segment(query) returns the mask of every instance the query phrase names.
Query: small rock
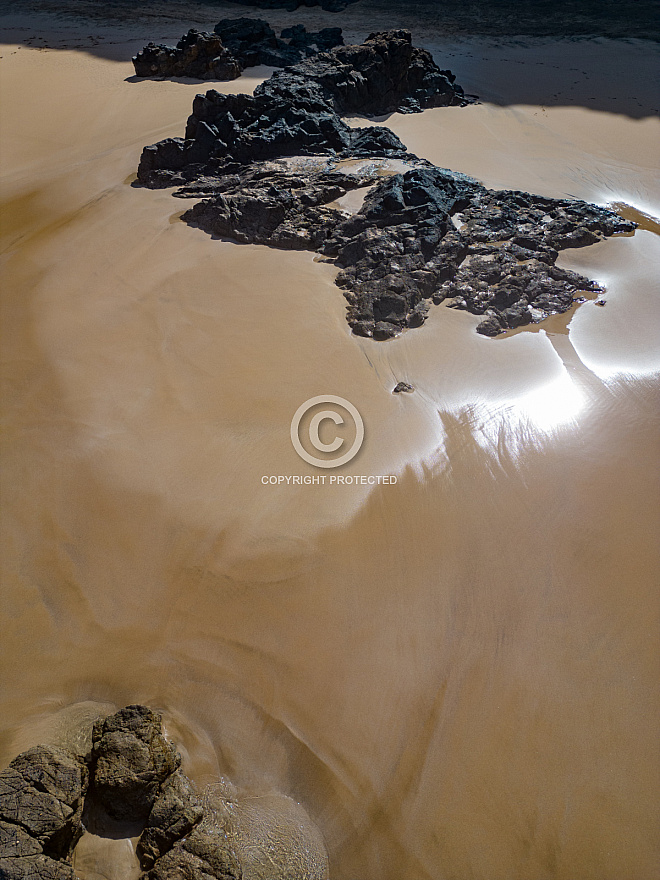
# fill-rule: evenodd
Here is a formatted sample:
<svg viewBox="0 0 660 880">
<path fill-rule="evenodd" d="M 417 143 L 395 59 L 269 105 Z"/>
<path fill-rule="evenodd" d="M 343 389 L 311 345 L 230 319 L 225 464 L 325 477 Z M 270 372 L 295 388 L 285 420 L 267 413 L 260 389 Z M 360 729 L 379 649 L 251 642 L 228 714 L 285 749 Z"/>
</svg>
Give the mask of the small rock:
<svg viewBox="0 0 660 880">
<path fill-rule="evenodd" d="M 396 393 L 395 394 L 404 392 L 407 393 L 413 392 L 415 389 L 411 384 L 404 382 L 399 382 L 394 388 L 392 393 Z"/>
<path fill-rule="evenodd" d="M 381 341 L 393 338 L 401 332 L 401 328 L 398 326 L 388 322 L 380 321 L 375 324 L 373 332 L 373 338 L 377 340 Z"/>
<path fill-rule="evenodd" d="M 476 331 L 482 335 L 493 337 L 502 332 L 504 330 L 496 316 L 489 316 L 477 325 Z"/>
</svg>

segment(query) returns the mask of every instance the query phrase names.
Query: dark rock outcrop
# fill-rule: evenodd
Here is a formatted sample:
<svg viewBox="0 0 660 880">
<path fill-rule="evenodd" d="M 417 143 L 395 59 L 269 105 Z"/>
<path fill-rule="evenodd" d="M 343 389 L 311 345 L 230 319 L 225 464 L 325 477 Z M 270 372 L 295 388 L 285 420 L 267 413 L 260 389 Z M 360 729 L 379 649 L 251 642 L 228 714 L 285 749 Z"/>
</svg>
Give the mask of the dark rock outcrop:
<svg viewBox="0 0 660 880">
<path fill-rule="evenodd" d="M 413 47 L 409 31 L 394 31 L 372 36 L 361 46 L 341 46 L 278 72 L 255 89 L 254 95 L 223 95 L 215 90 L 196 96 L 183 138 L 170 138 L 144 149 L 138 171 L 138 180 L 149 186 L 167 186 L 192 180 L 209 170 L 214 174 L 230 160 L 244 165 L 254 161 L 294 155 L 325 155 L 341 157 L 381 156 L 406 156 L 405 147 L 389 128 L 374 126 L 354 130 L 341 117 L 342 113 L 372 114 L 398 108 L 403 112 L 419 111 L 423 106 L 465 103 L 465 97 L 449 71 L 441 71 L 428 53 Z"/>
<path fill-rule="evenodd" d="M 524 193 L 488 191 L 474 179 L 431 166 L 417 168 L 379 180 L 367 194 L 359 212 L 348 216 L 335 203 L 350 189 L 375 181 L 334 172 L 300 175 L 252 166 L 240 174 L 222 179 L 217 185 L 218 194 L 194 206 L 183 217 L 187 222 L 225 238 L 283 248 L 314 250 L 335 262 L 341 269 L 336 280 L 348 302 L 347 320 L 356 334 L 384 341 L 425 322 L 430 306 L 448 299 L 448 305 L 485 317 L 477 330 L 487 336 L 530 323 L 536 323 L 551 314 L 568 310 L 587 293 L 600 291 L 598 285 L 583 276 L 554 265 L 560 249 L 588 244 L 608 235 L 631 230 L 634 226 L 608 210 L 582 202 L 535 197 Z"/>
<path fill-rule="evenodd" d="M 408 153 L 396 135 L 385 127 L 350 128 L 341 114 L 371 114 L 394 110 L 413 112 L 428 106 L 466 103 L 450 72 L 439 70 L 428 53 L 415 48 L 406 30 L 371 35 L 363 45 L 339 47 L 276 73 L 255 89 L 254 95 L 221 95 L 215 89 L 195 98 L 184 138 L 169 139 L 144 149 L 137 174 L 140 182 L 150 187 L 179 185 L 181 197 L 210 196 L 183 215 L 183 219 L 207 232 L 239 242 L 317 251 L 340 268 L 336 281 L 348 301 L 347 319 L 355 334 L 383 341 L 424 323 L 431 305 L 442 302 L 484 317 L 476 330 L 490 337 L 564 311 L 600 288 L 589 279 L 554 265 L 560 249 L 582 247 L 615 233 L 632 231 L 636 225 L 605 209 L 576 200 L 543 198 L 520 192 L 490 191 L 473 178 L 436 167 Z M 355 214 L 344 210 L 337 200 L 356 187 L 367 190 L 362 206 Z M 371 172 L 351 173 L 346 160 L 374 159 Z"/>
<path fill-rule="evenodd" d="M 245 68 L 262 65 L 281 68 L 296 64 L 310 56 L 343 45 L 342 28 L 326 28 L 316 32 L 308 32 L 302 24 L 284 29 L 279 38 L 267 22 L 260 19 L 235 18 L 222 20 L 214 27 L 214 33 L 201 32 L 193 28 L 179 40 L 175 47 L 150 43 L 132 58 L 136 75 L 140 77 L 187 77 L 228 81 L 236 79 Z"/>
<path fill-rule="evenodd" d="M 401 393 L 411 393 L 415 391 L 414 386 L 408 383 L 404 382 L 399 382 L 394 388 L 392 392 L 396 394 Z"/>
<path fill-rule="evenodd" d="M 177 42 L 176 48 L 150 43 L 136 54 L 133 60 L 136 75 L 142 77 L 188 77 L 226 81 L 235 79 L 240 76 L 242 67 L 238 59 L 224 47 L 220 36 L 192 29 Z"/>
<path fill-rule="evenodd" d="M 166 740 L 161 731 L 161 717 L 143 706 L 134 705 L 125 708 L 94 725 L 93 737 L 91 786 L 94 797 L 113 819 L 131 822 L 146 821 L 152 809 L 161 785 L 179 766 L 180 758 L 173 745 Z"/>
<path fill-rule="evenodd" d="M 243 68 L 253 67 L 261 64 L 276 67 L 284 67 L 298 63 L 304 58 L 320 51 L 326 51 L 343 44 L 341 28 L 325 28 L 318 32 L 307 32 L 303 25 L 298 25 L 284 29 L 279 38 L 267 22 L 261 19 L 239 18 L 237 19 L 223 19 L 215 26 L 214 31 L 221 39 L 224 46 L 236 57 Z"/>
<path fill-rule="evenodd" d="M 337 47 L 275 73 L 255 90 L 255 95 L 269 96 L 296 103 L 303 95 L 317 103 L 327 105 L 340 115 L 354 114 L 372 116 L 395 112 L 411 113 L 430 107 L 456 105 L 469 103 L 451 71 L 439 69 L 428 51 L 413 47 L 411 33 L 404 29 L 371 34 L 363 44 Z"/>
</svg>

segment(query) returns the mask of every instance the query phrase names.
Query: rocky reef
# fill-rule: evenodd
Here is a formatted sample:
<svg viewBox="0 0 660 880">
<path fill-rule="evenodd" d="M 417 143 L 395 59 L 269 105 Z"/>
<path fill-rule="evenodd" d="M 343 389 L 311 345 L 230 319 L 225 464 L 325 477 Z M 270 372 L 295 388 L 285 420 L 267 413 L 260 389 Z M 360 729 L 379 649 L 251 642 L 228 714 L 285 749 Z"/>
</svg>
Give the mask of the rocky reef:
<svg viewBox="0 0 660 880">
<path fill-rule="evenodd" d="M 239 242 L 315 251 L 340 268 L 336 280 L 348 302 L 347 319 L 354 333 L 383 341 L 424 323 L 431 305 L 443 302 L 483 317 L 477 332 L 490 336 L 563 312 L 601 288 L 589 279 L 555 265 L 560 249 L 586 246 L 608 235 L 633 232 L 635 224 L 604 208 L 576 200 L 547 198 L 514 191 L 489 191 L 475 179 L 436 166 L 409 153 L 393 132 L 384 126 L 350 127 L 343 116 L 419 111 L 427 107 L 464 105 L 470 102 L 450 71 L 439 69 L 428 52 L 414 47 L 409 32 L 400 30 L 370 35 L 362 45 L 338 47 L 276 72 L 250 95 L 223 95 L 213 89 L 195 98 L 184 138 L 171 138 L 143 149 L 137 179 L 149 187 L 178 185 L 177 197 L 204 198 L 182 216 L 185 221 L 209 233 Z M 364 192 L 363 204 L 353 213 L 340 202 L 352 189 Z"/>
<path fill-rule="evenodd" d="M 71 858 L 89 820 L 100 812 L 127 826 L 127 837 L 139 832 L 136 853 L 144 880 L 170 880 L 175 877 L 197 880 L 240 880 L 248 867 L 261 877 L 260 860 L 266 859 L 269 875 L 274 880 L 327 880 L 327 857 L 319 834 L 299 806 L 283 798 L 291 806 L 279 807 L 278 822 L 272 828 L 251 826 L 237 834 L 236 822 L 226 802 L 203 797 L 180 769 L 180 755 L 163 734 L 161 716 L 144 706 L 132 705 L 94 723 L 91 752 L 83 756 L 53 746 L 38 746 L 18 756 L 0 775 L 0 878 L 12 880 L 77 880 Z M 281 839 L 282 855 L 260 854 L 260 837 L 273 839 L 282 833 L 282 827 L 293 822 L 297 833 L 289 840 Z"/>
<path fill-rule="evenodd" d="M 282 67 L 293 65 L 307 57 L 343 45 L 342 28 L 325 28 L 317 32 L 308 32 L 302 24 L 283 29 L 279 38 L 266 21 L 259 19 L 235 18 L 222 20 L 214 27 L 214 33 L 201 32 L 195 29 L 189 30 L 174 47 L 150 43 L 132 58 L 136 75 L 142 77 L 187 77 L 225 81 L 236 79 L 244 69 L 259 65 Z"/>
</svg>

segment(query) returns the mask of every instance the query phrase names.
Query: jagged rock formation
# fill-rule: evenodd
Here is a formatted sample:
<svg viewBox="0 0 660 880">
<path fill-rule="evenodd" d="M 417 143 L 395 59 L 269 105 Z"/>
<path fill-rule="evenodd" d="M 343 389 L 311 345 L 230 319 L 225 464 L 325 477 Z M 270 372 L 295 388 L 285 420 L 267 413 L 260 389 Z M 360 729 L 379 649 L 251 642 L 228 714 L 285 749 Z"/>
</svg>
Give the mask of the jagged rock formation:
<svg viewBox="0 0 660 880">
<path fill-rule="evenodd" d="M 406 30 L 395 30 L 371 34 L 363 44 L 340 46 L 327 53 L 322 53 L 276 73 L 256 90 L 255 94 L 296 102 L 304 95 L 316 102 L 330 107 L 340 115 L 354 114 L 373 116 L 394 112 L 411 113 L 428 107 L 458 105 L 469 103 L 461 88 L 455 84 L 455 76 L 448 70 L 440 70 L 429 52 L 413 46 L 410 32 Z"/>
<path fill-rule="evenodd" d="M 217 827 L 211 819 L 203 819 L 191 832 L 179 838 L 175 844 L 157 860 L 145 876 L 145 880 L 170 880 L 174 877 L 191 878 L 191 880 L 206 880 L 211 877 L 220 880 L 241 880 L 243 874 L 239 860 L 223 829 Z"/>
<path fill-rule="evenodd" d="M 279 38 L 267 22 L 260 19 L 239 18 L 237 19 L 223 19 L 215 26 L 214 31 L 221 39 L 223 44 L 237 59 L 243 68 L 253 67 L 261 64 L 276 67 L 284 67 L 298 63 L 304 58 L 320 51 L 326 51 L 343 44 L 343 40 L 341 28 L 326 28 L 316 32 L 308 32 L 302 24 L 283 29 Z"/>
<path fill-rule="evenodd" d="M 259 243 L 281 248 L 314 250 L 334 261 L 341 269 L 336 281 L 348 300 L 348 321 L 356 334 L 382 340 L 393 337 L 406 328 L 422 326 L 430 306 L 451 297 L 450 305 L 485 317 L 477 329 L 487 336 L 540 320 L 552 313 L 566 311 L 587 292 L 601 290 L 593 281 L 554 265 L 560 249 L 590 244 L 603 236 L 632 229 L 632 225 L 612 212 L 583 202 L 542 198 L 523 193 L 488 191 L 474 179 L 418 162 L 418 167 L 386 178 L 356 178 L 334 170 L 297 175 L 257 166 L 218 181 L 214 197 L 196 204 L 182 218 L 210 233 L 241 242 Z M 372 185 L 358 213 L 348 216 L 334 203 L 351 189 Z M 199 194 L 187 189 L 181 195 Z"/>
<path fill-rule="evenodd" d="M 18 756 L 0 775 L 0 879 L 9 880 L 77 880 L 70 859 L 89 816 L 100 811 L 124 823 L 138 823 L 142 828 L 136 851 L 144 880 L 243 880 L 243 862 L 260 877 L 263 869 L 274 880 L 327 880 L 327 857 L 320 834 L 300 807 L 281 795 L 276 810 L 257 812 L 250 821 L 239 822 L 221 797 L 200 798 L 190 780 L 179 770 L 180 756 L 163 734 L 161 717 L 144 706 L 135 705 L 126 707 L 94 724 L 91 749 L 85 757 L 51 746 L 38 746 Z M 135 824 L 130 825 L 130 835 L 135 834 Z"/>
<path fill-rule="evenodd" d="M 343 45 L 342 28 L 326 28 L 316 32 L 308 32 L 302 24 L 283 29 L 280 39 L 266 21 L 260 19 L 237 18 L 220 20 L 214 29 L 214 34 L 191 29 L 180 39 L 175 48 L 151 42 L 132 58 L 136 75 L 142 77 L 187 77 L 225 81 L 236 79 L 244 69 L 262 64 L 274 67 L 284 67 L 296 64 L 307 57 Z"/>
<path fill-rule="evenodd" d="M 414 112 L 429 106 L 464 104 L 467 100 L 450 71 L 440 71 L 429 54 L 413 47 L 408 31 L 373 34 L 361 46 L 342 46 L 277 72 L 255 90 L 254 95 L 221 95 L 215 90 L 196 96 L 183 139 L 174 137 L 143 149 L 137 179 L 149 187 L 178 185 L 181 197 L 210 196 L 183 215 L 184 220 L 208 232 L 239 242 L 317 251 L 340 268 L 336 281 L 348 301 L 347 320 L 355 333 L 383 341 L 424 323 L 431 304 L 440 302 L 484 316 L 476 330 L 490 336 L 567 310 L 600 287 L 588 279 L 554 265 L 561 248 L 586 246 L 602 237 L 634 230 L 635 224 L 608 210 L 574 200 L 544 198 L 519 192 L 489 191 L 474 179 L 434 166 L 411 155 L 393 132 L 382 126 L 350 128 L 341 114 L 373 114 L 388 111 Z M 366 192 L 362 207 L 353 215 L 336 202 L 350 190 L 361 188 Z M 377 159 L 370 172 L 351 173 L 345 160 Z"/>
<path fill-rule="evenodd" d="M 215 171 L 230 159 L 243 165 L 254 161 L 293 155 L 327 155 L 345 157 L 406 155 L 405 147 L 390 129 L 377 126 L 360 129 L 351 128 L 341 117 L 341 113 L 376 113 L 397 108 L 404 112 L 418 111 L 424 106 L 462 104 L 467 100 L 450 71 L 441 71 L 427 52 L 413 48 L 410 33 L 405 30 L 372 35 L 360 46 L 339 47 L 276 73 L 255 89 L 254 95 L 223 95 L 215 90 L 196 96 L 184 138 L 171 138 L 144 149 L 138 171 L 139 180 L 149 186 L 167 186 L 195 179 L 208 166 Z"/>
<path fill-rule="evenodd" d="M 226 81 L 233 80 L 240 76 L 242 68 L 237 58 L 225 48 L 219 36 L 192 29 L 180 39 L 175 48 L 151 43 L 137 53 L 133 60 L 136 75 L 142 77 L 188 77 Z"/>
</svg>

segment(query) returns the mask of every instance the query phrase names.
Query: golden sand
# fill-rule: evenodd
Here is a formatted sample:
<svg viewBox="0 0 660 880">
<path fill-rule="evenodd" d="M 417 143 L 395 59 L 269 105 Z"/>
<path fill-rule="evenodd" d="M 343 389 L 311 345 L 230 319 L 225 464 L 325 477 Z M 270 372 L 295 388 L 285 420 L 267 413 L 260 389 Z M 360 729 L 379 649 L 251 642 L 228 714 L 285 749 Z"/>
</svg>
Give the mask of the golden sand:
<svg viewBox="0 0 660 880">
<path fill-rule="evenodd" d="M 607 283 L 605 309 L 589 304 L 533 329 L 491 341 L 475 334 L 476 317 L 437 306 L 425 327 L 383 344 L 350 336 L 332 267 L 304 254 L 216 241 L 177 219 L 187 203 L 129 185 L 143 145 L 180 133 L 199 83 L 130 81 L 132 66 L 73 51 L 39 51 L 10 45 L 2 51 L 3 195 L 3 479 L 1 760 L 4 764 L 35 741 L 69 739 L 81 717 L 139 700 L 161 709 L 184 757 L 184 768 L 202 785 L 227 775 L 243 794 L 285 794 L 302 803 L 324 834 L 334 880 L 651 880 L 658 875 L 658 556 L 657 270 L 660 239 L 649 229 L 562 255 L 561 263 Z M 657 121 L 569 106 L 501 105 L 491 102 L 386 120 L 416 154 L 496 186 L 628 204 L 658 217 Z M 341 474 L 397 474 L 396 486 L 263 486 L 261 476 L 317 474 L 296 455 L 289 438 L 290 417 L 304 400 L 323 393 L 341 395 L 359 408 L 367 430 L 362 450 Z M 75 858 L 80 879 L 128 880 L 135 875 L 131 842 L 85 839 Z M 543 50 L 515 48 L 530 77 Z M 603 46 L 585 43 L 584 63 L 598 72 Z M 259 79 L 247 77 L 218 88 L 248 91 Z M 454 49 L 468 79 L 471 71 L 464 42 Z M 548 64 L 562 58 L 561 44 L 546 44 Z M 390 394 L 400 379 L 415 385 L 414 394 Z M 491 89 L 506 93 L 502 64 Z"/>
</svg>

